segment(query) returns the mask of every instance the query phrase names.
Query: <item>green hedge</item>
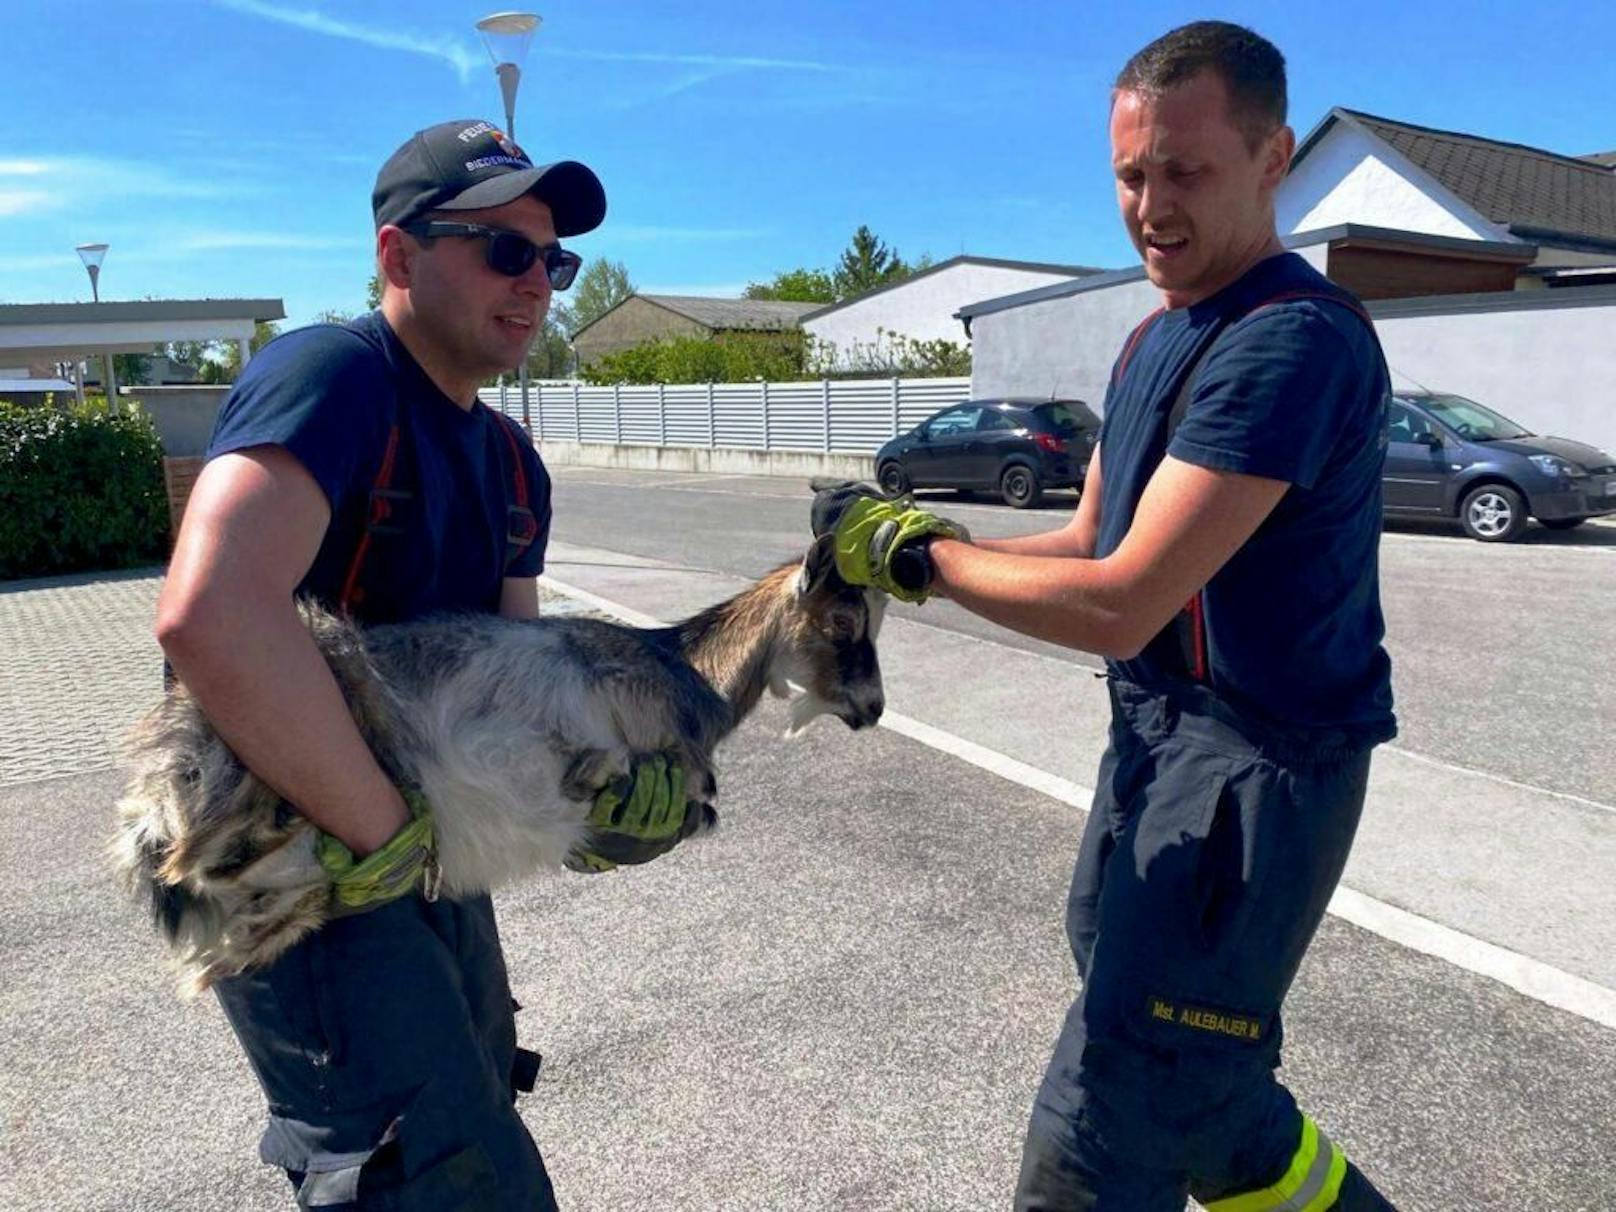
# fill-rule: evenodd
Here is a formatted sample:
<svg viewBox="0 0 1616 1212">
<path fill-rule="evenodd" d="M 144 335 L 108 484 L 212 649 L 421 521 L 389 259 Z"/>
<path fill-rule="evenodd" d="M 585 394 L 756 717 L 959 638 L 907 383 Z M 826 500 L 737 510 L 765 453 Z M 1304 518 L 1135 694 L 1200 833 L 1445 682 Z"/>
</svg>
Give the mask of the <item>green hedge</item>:
<svg viewBox="0 0 1616 1212">
<path fill-rule="evenodd" d="M 24 407 L 0 401 L 0 579 L 133 566 L 162 559 L 166 548 L 168 517 L 159 440 L 149 418 L 135 409 L 113 417 L 92 403 L 65 413 L 52 407 Z"/>
</svg>

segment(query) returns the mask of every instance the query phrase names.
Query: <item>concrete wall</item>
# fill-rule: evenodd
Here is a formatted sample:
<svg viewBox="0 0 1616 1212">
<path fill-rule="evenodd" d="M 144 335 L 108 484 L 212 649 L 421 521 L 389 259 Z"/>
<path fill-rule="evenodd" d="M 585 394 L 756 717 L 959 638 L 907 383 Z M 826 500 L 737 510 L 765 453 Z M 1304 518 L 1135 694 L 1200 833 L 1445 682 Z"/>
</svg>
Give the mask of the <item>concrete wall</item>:
<svg viewBox="0 0 1616 1212">
<path fill-rule="evenodd" d="M 1338 122 L 1281 185 L 1276 195 L 1276 222 L 1281 235 L 1351 223 L 1461 238 L 1509 241 L 1516 239 L 1491 223 L 1385 145 L 1344 122 Z"/>
<path fill-rule="evenodd" d="M 952 317 L 964 305 L 1072 279 L 1070 275 L 963 263 L 903 283 L 804 322 L 802 328 L 819 341 L 837 347 L 836 365 L 845 366 L 856 345 L 874 346 L 879 338 L 878 329 L 899 333 L 915 341 L 946 340 L 963 345 L 968 340 L 961 322 Z"/>
<path fill-rule="evenodd" d="M 537 443 L 543 460 L 553 466 L 583 466 L 620 469 L 774 476 L 804 480 L 821 475 L 852 479 L 873 480 L 874 458 L 856 455 L 715 448 L 637 446 L 545 439 Z"/>
<path fill-rule="evenodd" d="M 231 389 L 229 385 L 204 386 L 143 386 L 120 389 L 120 397 L 139 401 L 144 409 L 153 419 L 166 455 L 170 457 L 200 456 L 205 453 L 219 409 Z"/>
<path fill-rule="evenodd" d="M 1131 279 L 1110 286 L 974 317 L 972 323 L 973 349 L 972 397 L 1024 395 L 1079 398 L 1100 412 L 1111 368 L 1128 333 L 1159 304 L 1159 294 L 1141 272 Z"/>
<path fill-rule="evenodd" d="M 1393 371 L 1429 387 L 1472 397 L 1538 432 L 1573 438 L 1616 451 L 1616 296 L 1615 286 L 1382 301 L 1369 305 Z M 1008 394 L 1075 395 L 1102 412 L 1105 382 L 1131 328 L 1159 304 L 1156 292 L 1142 276 L 1097 289 L 978 316 L 974 320 L 973 396 Z"/>
<path fill-rule="evenodd" d="M 1536 432 L 1584 441 L 1616 454 L 1616 286 L 1513 293 L 1505 296 L 1471 296 L 1470 309 L 1439 314 L 1420 313 L 1418 306 L 1443 302 L 1433 299 L 1370 306 L 1393 373 L 1427 386 L 1473 398 Z"/>
<path fill-rule="evenodd" d="M 704 338 L 712 334 L 707 327 L 638 296 L 633 296 L 592 324 L 574 343 L 580 365 L 587 365 L 606 354 L 628 349 L 650 340 L 687 337 Z"/>
</svg>

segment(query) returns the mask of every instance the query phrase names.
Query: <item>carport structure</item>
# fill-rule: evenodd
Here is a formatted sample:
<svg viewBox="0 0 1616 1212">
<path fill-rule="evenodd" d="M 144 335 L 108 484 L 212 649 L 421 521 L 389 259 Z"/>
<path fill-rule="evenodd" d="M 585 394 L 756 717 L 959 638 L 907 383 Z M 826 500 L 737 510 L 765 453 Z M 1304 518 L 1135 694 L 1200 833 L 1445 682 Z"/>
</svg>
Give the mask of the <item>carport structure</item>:
<svg viewBox="0 0 1616 1212">
<path fill-rule="evenodd" d="M 0 304 L 0 366 L 21 367 L 80 361 L 91 357 L 106 356 L 110 373 L 110 355 L 124 353 L 150 353 L 155 346 L 178 341 L 235 341 L 239 347 L 242 366 L 248 361 L 255 322 L 285 319 L 284 305 L 280 299 L 203 299 L 78 303 Z M 109 399 L 115 398 L 116 383 L 108 376 Z"/>
</svg>

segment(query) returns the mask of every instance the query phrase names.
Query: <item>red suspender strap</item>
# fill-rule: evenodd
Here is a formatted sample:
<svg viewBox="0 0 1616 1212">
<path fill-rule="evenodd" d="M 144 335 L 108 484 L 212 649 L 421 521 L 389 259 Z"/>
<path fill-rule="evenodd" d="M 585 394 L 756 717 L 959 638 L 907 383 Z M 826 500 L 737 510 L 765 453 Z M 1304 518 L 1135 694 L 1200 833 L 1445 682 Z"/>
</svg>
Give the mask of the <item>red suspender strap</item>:
<svg viewBox="0 0 1616 1212">
<path fill-rule="evenodd" d="M 1129 362 L 1140 339 L 1157 318 L 1164 313 L 1165 308 L 1158 308 L 1147 316 L 1131 333 L 1125 344 L 1114 373 L 1113 382 L 1120 382 Z"/>
<path fill-rule="evenodd" d="M 517 423 L 503 414 L 496 411 L 492 414 L 497 417 L 510 451 L 512 474 L 512 497 L 515 503 L 508 505 L 505 567 L 507 571 L 534 544 L 538 534 L 538 523 L 530 507 L 528 484 L 517 434 Z"/>
<path fill-rule="evenodd" d="M 499 417 L 502 431 L 509 446 L 512 458 L 514 499 L 517 505 L 526 508 L 529 504 L 527 482 L 519 445 L 516 435 L 516 422 L 496 411 L 495 416 Z"/>
<path fill-rule="evenodd" d="M 384 523 L 391 512 L 388 490 L 393 474 L 399 438 L 399 426 L 395 424 L 391 427 L 382 462 L 368 501 L 366 522 L 345 580 L 338 606 L 342 614 L 349 614 L 353 606 L 363 601 L 364 594 L 359 585 L 360 574 L 367 555 L 373 529 Z"/>
<path fill-rule="evenodd" d="M 1197 683 L 1209 684 L 1211 679 L 1208 638 L 1204 606 L 1205 588 L 1194 595 L 1174 621 L 1188 674 Z M 1256 304 L 1235 320 L 1242 319 L 1266 307 L 1300 299 L 1311 299 L 1337 303 L 1358 314 L 1373 335 L 1373 321 L 1364 308 L 1352 300 L 1333 294 L 1315 291 L 1294 291 L 1268 298 Z M 1169 443 L 1188 405 L 1192 378 L 1221 335 L 1221 331 L 1191 366 L 1185 377 L 1169 419 L 1167 439 Z M 1123 366 L 1143 326 L 1135 332 L 1124 352 Z"/>
</svg>

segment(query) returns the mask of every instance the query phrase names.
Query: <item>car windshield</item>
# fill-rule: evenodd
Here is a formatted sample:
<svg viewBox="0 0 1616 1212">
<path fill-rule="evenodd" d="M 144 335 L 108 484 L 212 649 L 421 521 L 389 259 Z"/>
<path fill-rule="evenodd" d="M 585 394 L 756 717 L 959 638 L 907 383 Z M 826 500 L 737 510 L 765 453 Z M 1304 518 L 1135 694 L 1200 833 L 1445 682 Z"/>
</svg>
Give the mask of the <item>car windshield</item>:
<svg viewBox="0 0 1616 1212">
<path fill-rule="evenodd" d="M 1469 399 L 1453 395 L 1430 395 L 1417 400 L 1424 408 L 1466 440 L 1483 442 L 1532 436 L 1529 431 L 1499 414 Z"/>
<path fill-rule="evenodd" d="M 1093 429 L 1099 427 L 1099 421 L 1084 402 L 1074 401 L 1053 401 L 1039 405 L 1032 410 L 1040 431 L 1065 436 L 1075 435 L 1085 429 Z"/>
</svg>

